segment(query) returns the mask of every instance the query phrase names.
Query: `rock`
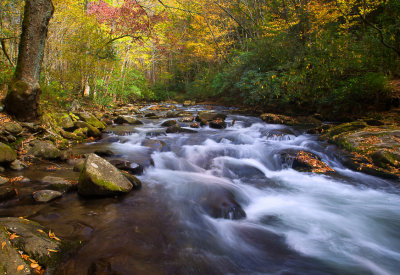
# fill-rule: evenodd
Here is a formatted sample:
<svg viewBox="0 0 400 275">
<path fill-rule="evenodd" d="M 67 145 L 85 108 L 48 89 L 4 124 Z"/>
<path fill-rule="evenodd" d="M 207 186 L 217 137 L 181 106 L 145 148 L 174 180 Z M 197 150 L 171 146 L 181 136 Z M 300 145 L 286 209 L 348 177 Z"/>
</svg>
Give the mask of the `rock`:
<svg viewBox="0 0 400 275">
<path fill-rule="evenodd" d="M 7 218 L 0 218 L 0 225 L 3 231 L 1 233 L 9 239 L 9 233 L 14 234 L 19 237 L 13 239 L 6 243 L 7 249 L 15 250 L 16 256 L 13 253 L 6 256 L 12 256 L 8 259 L 12 262 L 21 258 L 20 254 L 16 251 L 20 251 L 25 255 L 29 256 L 29 258 L 38 262 L 38 264 L 46 269 L 46 274 L 53 274 L 55 268 L 60 262 L 67 248 L 72 249 L 73 245 L 60 240 L 52 233 L 51 238 L 48 230 L 37 223 L 23 218 L 5 217 Z M 21 274 L 14 269 L 8 274 Z M 3 250 L 0 255 L 4 256 Z M 35 274 L 33 272 L 28 274 Z"/>
<path fill-rule="evenodd" d="M 0 173 L 4 172 L 5 170 L 5 168 L 1 166 L 0 167 Z"/>
<path fill-rule="evenodd" d="M 35 126 L 33 122 L 22 122 L 20 125 L 24 128 L 31 132 L 35 132 L 36 127 Z"/>
<path fill-rule="evenodd" d="M 16 189 L 11 186 L 7 185 L 4 185 L 0 186 L 0 202 L 8 200 L 15 197 L 17 194 L 15 190 Z"/>
<path fill-rule="evenodd" d="M 166 114 L 167 119 L 168 118 L 172 118 L 177 117 L 177 114 L 176 113 L 172 111 L 168 111 Z"/>
<path fill-rule="evenodd" d="M 112 150 L 103 148 L 101 149 L 96 149 L 94 153 L 99 156 L 104 157 L 110 157 L 114 155 L 114 152 Z"/>
<path fill-rule="evenodd" d="M 345 123 L 332 127 L 326 131 L 326 132 L 325 136 L 332 137 L 333 137 L 342 133 L 347 132 L 351 132 L 365 128 L 367 125 L 365 122 L 361 121 L 355 121 L 353 122 Z"/>
<path fill-rule="evenodd" d="M 151 112 L 150 113 L 146 113 L 145 116 L 146 118 L 157 117 L 158 117 L 155 113 Z"/>
<path fill-rule="evenodd" d="M 13 149 L 9 146 L 5 144 L 0 142 L 0 163 L 9 163 L 15 160 L 17 156 L 17 155 Z"/>
<path fill-rule="evenodd" d="M 60 157 L 60 150 L 56 148 L 56 147 L 52 142 L 48 141 L 35 141 L 32 148 L 28 151 L 28 154 L 39 158 L 48 159 L 56 159 Z"/>
<path fill-rule="evenodd" d="M 192 128 L 198 128 L 201 126 L 197 123 L 193 123 L 189 126 Z"/>
<path fill-rule="evenodd" d="M 260 117 L 264 122 L 271 124 L 280 124 L 293 125 L 297 124 L 296 120 L 293 118 L 288 116 L 280 115 L 269 113 L 263 113 L 265 114 L 261 114 Z"/>
<path fill-rule="evenodd" d="M 166 144 L 164 141 L 163 141 L 151 139 L 147 139 L 142 142 L 142 146 L 145 146 L 151 148 L 155 150 L 160 150 L 167 145 Z"/>
<path fill-rule="evenodd" d="M 33 197 L 36 202 L 46 203 L 51 201 L 62 196 L 62 193 L 58 191 L 52 190 L 42 190 L 33 193 Z"/>
<path fill-rule="evenodd" d="M 124 115 L 120 115 L 113 121 L 117 124 L 124 124 L 139 125 L 143 124 L 142 122 L 137 119 L 133 117 Z"/>
<path fill-rule="evenodd" d="M 221 113 L 218 113 L 210 111 L 202 111 L 201 113 L 200 111 L 196 117 L 196 121 L 200 122 L 204 121 L 207 122 L 219 119 L 224 121 L 226 117 L 226 115 Z"/>
<path fill-rule="evenodd" d="M 71 112 L 75 112 L 81 109 L 81 107 L 78 100 L 75 99 L 71 102 L 70 107 L 71 108 L 69 108 Z"/>
<path fill-rule="evenodd" d="M 32 274 L 29 264 L 28 264 L 23 260 L 16 247 L 13 247 L 6 230 L 0 228 L 0 241 L 3 247 L 0 251 L 0 274 L 4 275 L 9 274 L 16 274 L 20 275 L 24 274 L 29 275 L 27 274 Z"/>
<path fill-rule="evenodd" d="M 378 150 L 371 154 L 371 157 L 375 165 L 376 165 L 383 168 L 387 168 L 388 166 L 389 165 L 395 167 L 399 167 L 400 165 L 400 155 L 399 153 L 391 152 L 383 150 Z"/>
<path fill-rule="evenodd" d="M 322 162 L 320 157 L 312 153 L 303 151 L 298 151 L 293 161 L 292 168 L 298 171 L 303 172 L 324 173 L 334 172 L 334 170 L 326 164 Z"/>
<path fill-rule="evenodd" d="M 81 112 L 82 113 L 78 113 L 78 117 L 85 122 L 94 127 L 98 129 L 103 129 L 107 126 L 104 123 L 99 120 L 93 115 L 89 113 Z"/>
<path fill-rule="evenodd" d="M 179 122 L 187 123 L 192 122 L 194 121 L 194 117 L 184 117 L 180 119 L 179 118 Z"/>
<path fill-rule="evenodd" d="M 78 138 L 78 136 L 70 132 L 64 131 L 66 130 L 61 130 L 60 133 L 63 138 L 73 140 L 77 140 Z"/>
<path fill-rule="evenodd" d="M 55 113 L 55 118 L 58 124 L 62 129 L 67 130 L 73 130 L 75 126 L 73 121 L 72 119 L 68 114 L 64 113 L 57 113 L 56 115 Z"/>
<path fill-rule="evenodd" d="M 78 187 L 78 194 L 85 196 L 111 196 L 124 193 L 130 192 L 133 186 L 127 178 L 115 167 L 107 161 L 98 156 L 94 154 L 89 154 L 85 162 L 79 178 Z"/>
<path fill-rule="evenodd" d="M 172 126 L 171 126 L 166 129 L 166 133 L 197 133 L 196 131 L 188 129 L 183 128 L 178 125 L 174 125 Z"/>
<path fill-rule="evenodd" d="M 7 135 L 7 138 L 6 136 L 8 143 L 12 143 L 16 141 L 17 140 L 15 136 L 14 138 L 14 136 L 10 134 L 11 135 Z"/>
<path fill-rule="evenodd" d="M 9 180 L 10 179 L 0 176 L 0 185 L 2 185 L 8 182 Z"/>
<path fill-rule="evenodd" d="M 143 167 L 140 165 L 136 163 L 132 163 L 129 161 L 122 159 L 113 159 L 109 161 L 109 162 L 117 168 L 121 170 L 126 171 L 130 173 L 138 175 L 139 174 L 143 173 Z"/>
<path fill-rule="evenodd" d="M 27 166 L 19 160 L 14 160 L 10 165 L 10 167 L 11 169 L 16 171 L 20 171 L 26 168 Z"/>
<path fill-rule="evenodd" d="M 234 220 L 241 219 L 247 217 L 245 212 L 240 205 L 236 200 L 232 192 L 228 190 L 224 190 L 217 188 L 211 191 L 211 190 L 201 197 L 200 205 L 205 212 L 214 218 L 219 218 L 230 219 Z"/>
<path fill-rule="evenodd" d="M 15 122 L 6 122 L 4 125 L 4 129 L 11 134 L 15 136 L 18 136 L 23 130 L 22 126 L 19 124 Z"/>
<path fill-rule="evenodd" d="M 187 100 L 183 102 L 183 106 L 187 107 L 188 106 L 195 105 L 195 102 L 193 101 Z"/>
<path fill-rule="evenodd" d="M 192 116 L 192 114 L 188 112 L 184 111 L 180 111 L 182 112 L 179 112 L 175 115 L 178 117 L 187 117 Z"/>
<path fill-rule="evenodd" d="M 76 189 L 77 185 L 71 182 L 59 177 L 49 176 L 45 176 L 41 181 L 45 184 L 47 184 L 46 188 L 49 189 L 54 190 L 65 193 L 73 190 Z"/>
<path fill-rule="evenodd" d="M 226 128 L 226 122 L 221 119 L 216 119 L 214 120 L 209 122 L 209 127 L 211 128 L 218 129 L 222 129 Z"/>
<path fill-rule="evenodd" d="M 160 125 L 163 127 L 169 127 L 177 124 L 177 121 L 175 120 L 168 120 L 164 122 Z"/>
<path fill-rule="evenodd" d="M 78 121 L 74 123 L 77 128 L 87 128 L 87 136 L 90 137 L 98 138 L 101 137 L 101 131 L 95 127 L 85 122 L 81 121 Z"/>
</svg>

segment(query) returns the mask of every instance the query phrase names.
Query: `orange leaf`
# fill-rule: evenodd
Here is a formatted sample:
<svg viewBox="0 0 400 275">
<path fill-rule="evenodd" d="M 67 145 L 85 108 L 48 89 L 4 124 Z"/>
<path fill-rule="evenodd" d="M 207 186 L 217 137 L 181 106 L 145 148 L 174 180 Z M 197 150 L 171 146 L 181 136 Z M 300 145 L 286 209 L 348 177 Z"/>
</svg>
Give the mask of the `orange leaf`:
<svg viewBox="0 0 400 275">
<path fill-rule="evenodd" d="M 12 233 L 9 238 L 11 240 L 12 240 L 19 237 L 16 233 Z"/>
<path fill-rule="evenodd" d="M 45 233 L 47 232 L 45 232 L 41 229 L 36 230 L 41 233 L 47 234 Z"/>
<path fill-rule="evenodd" d="M 7 242 L 2 242 L 2 249 L 5 247 L 6 243 Z"/>
<path fill-rule="evenodd" d="M 17 271 L 20 271 L 24 269 L 24 266 L 23 265 L 19 265 L 17 268 Z"/>
<path fill-rule="evenodd" d="M 29 258 L 29 256 L 25 254 L 22 254 L 21 256 L 24 260 L 28 260 Z"/>
<path fill-rule="evenodd" d="M 34 269 L 39 267 L 40 266 L 36 263 L 33 263 L 29 266 Z"/>
<path fill-rule="evenodd" d="M 48 252 L 54 252 L 55 253 L 60 251 L 52 249 L 48 249 L 47 248 Z"/>
</svg>

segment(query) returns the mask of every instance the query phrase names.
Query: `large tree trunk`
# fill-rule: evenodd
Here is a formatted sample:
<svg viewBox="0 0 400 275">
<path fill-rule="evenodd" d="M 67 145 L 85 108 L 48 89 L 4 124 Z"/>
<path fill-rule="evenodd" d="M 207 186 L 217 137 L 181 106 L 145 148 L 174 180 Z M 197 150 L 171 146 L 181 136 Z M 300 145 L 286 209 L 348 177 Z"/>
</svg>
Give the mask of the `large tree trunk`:
<svg viewBox="0 0 400 275">
<path fill-rule="evenodd" d="M 24 121 L 32 121 L 38 119 L 39 115 L 38 103 L 40 92 L 39 80 L 44 53 L 46 36 L 47 36 L 48 24 L 54 11 L 54 8 L 51 0 L 25 0 L 24 16 L 18 57 L 14 78 L 9 86 L 9 91 L 5 100 L 5 110 L 19 120 Z"/>
</svg>

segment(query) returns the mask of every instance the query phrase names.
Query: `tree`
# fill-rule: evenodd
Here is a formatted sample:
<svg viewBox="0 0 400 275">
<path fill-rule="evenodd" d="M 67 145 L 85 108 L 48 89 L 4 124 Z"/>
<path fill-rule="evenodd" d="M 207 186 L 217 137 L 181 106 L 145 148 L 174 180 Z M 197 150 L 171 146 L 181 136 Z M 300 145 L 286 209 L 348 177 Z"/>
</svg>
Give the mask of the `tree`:
<svg viewBox="0 0 400 275">
<path fill-rule="evenodd" d="M 47 34 L 48 24 L 54 12 L 54 8 L 51 0 L 25 0 L 24 17 L 22 25 L 22 30 L 17 64 L 14 76 L 9 86 L 9 91 L 5 100 L 5 110 L 19 120 L 24 121 L 32 121 L 38 119 L 39 115 L 38 102 L 39 101 L 40 89 L 39 81 L 45 46 L 45 42 Z"/>
</svg>

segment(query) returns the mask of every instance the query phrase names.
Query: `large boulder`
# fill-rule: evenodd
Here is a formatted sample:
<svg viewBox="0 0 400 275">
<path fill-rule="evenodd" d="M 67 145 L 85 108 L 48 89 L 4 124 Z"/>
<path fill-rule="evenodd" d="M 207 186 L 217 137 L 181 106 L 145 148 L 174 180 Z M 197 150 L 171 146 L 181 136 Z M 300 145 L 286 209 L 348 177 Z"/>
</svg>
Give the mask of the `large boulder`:
<svg viewBox="0 0 400 275">
<path fill-rule="evenodd" d="M 133 186 L 123 173 L 107 161 L 104 159 L 94 154 L 89 154 L 86 160 L 83 168 L 80 175 L 78 183 L 78 194 L 85 196 L 111 196 L 124 193 L 127 193 L 131 191 Z"/>
<path fill-rule="evenodd" d="M 329 173 L 334 172 L 334 170 L 321 160 L 321 158 L 315 154 L 309 152 L 303 151 L 299 151 L 296 155 L 293 160 L 292 168 L 298 171 L 303 172 L 324 173 Z"/>
<path fill-rule="evenodd" d="M 52 142 L 48 141 L 38 141 L 34 142 L 33 146 L 28 152 L 29 155 L 32 155 L 39 158 L 48 159 L 55 159 L 59 158 L 61 153 L 60 151 Z"/>
<path fill-rule="evenodd" d="M 8 163 L 12 162 L 17 158 L 17 154 L 16 153 L 11 147 L 5 144 L 0 142 L 0 163 Z"/>
<path fill-rule="evenodd" d="M 113 121 L 117 124 L 126 124 L 137 125 L 144 124 L 141 121 L 131 116 L 124 115 L 120 115 Z"/>
</svg>

